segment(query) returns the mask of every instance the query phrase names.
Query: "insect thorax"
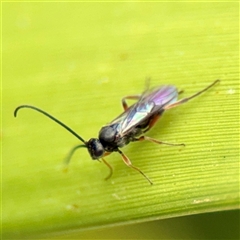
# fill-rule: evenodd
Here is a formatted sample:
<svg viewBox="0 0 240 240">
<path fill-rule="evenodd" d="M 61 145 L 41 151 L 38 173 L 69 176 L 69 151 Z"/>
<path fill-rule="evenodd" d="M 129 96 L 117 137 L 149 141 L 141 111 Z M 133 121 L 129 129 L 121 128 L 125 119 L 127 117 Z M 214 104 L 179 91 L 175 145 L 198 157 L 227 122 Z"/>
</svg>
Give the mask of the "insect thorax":
<svg viewBox="0 0 240 240">
<path fill-rule="evenodd" d="M 105 150 L 109 152 L 116 151 L 117 151 L 117 149 L 122 147 L 128 144 L 132 141 L 134 141 L 134 138 L 139 135 L 143 133 L 142 129 L 137 127 L 132 129 L 131 130 L 130 132 L 125 134 L 126 135 L 121 135 L 118 130 L 119 124 L 113 124 L 111 125 L 105 126 L 100 130 L 99 135 L 99 139 Z"/>
</svg>

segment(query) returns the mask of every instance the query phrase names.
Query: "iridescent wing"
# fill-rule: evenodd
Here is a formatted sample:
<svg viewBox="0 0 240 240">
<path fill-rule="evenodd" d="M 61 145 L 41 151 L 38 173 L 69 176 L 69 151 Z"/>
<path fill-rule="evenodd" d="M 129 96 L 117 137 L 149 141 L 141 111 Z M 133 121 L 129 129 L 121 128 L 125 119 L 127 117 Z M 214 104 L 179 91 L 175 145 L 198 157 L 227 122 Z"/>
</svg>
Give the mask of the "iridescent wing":
<svg viewBox="0 0 240 240">
<path fill-rule="evenodd" d="M 148 118 L 157 113 L 163 111 L 165 106 L 174 102 L 177 101 L 178 93 L 176 87 L 170 85 L 162 86 L 153 88 L 145 91 L 137 102 L 131 106 L 130 106 L 128 110 L 124 112 L 110 123 L 113 124 L 119 123 L 118 129 L 118 133 L 122 136 L 130 132 L 132 128 L 143 122 Z"/>
</svg>

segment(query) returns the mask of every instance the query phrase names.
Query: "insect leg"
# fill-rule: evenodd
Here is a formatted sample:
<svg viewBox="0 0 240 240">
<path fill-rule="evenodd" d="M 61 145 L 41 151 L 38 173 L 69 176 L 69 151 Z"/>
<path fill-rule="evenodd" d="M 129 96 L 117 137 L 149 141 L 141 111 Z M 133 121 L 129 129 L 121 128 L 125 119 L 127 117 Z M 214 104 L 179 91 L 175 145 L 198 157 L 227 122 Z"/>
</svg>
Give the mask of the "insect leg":
<svg viewBox="0 0 240 240">
<path fill-rule="evenodd" d="M 153 142 L 159 144 L 163 144 L 171 146 L 184 146 L 186 145 L 182 143 L 180 144 L 176 144 L 163 142 L 152 138 L 147 136 L 142 136 L 138 138 L 133 139 L 135 140 L 133 141 L 141 141 L 145 140 Z"/>
<path fill-rule="evenodd" d="M 159 118 L 160 118 L 161 114 L 157 114 L 156 116 L 152 118 L 148 125 L 148 127 L 142 132 L 144 133 L 148 131 L 155 125 Z"/>
<path fill-rule="evenodd" d="M 140 169 L 132 165 L 132 164 L 129 158 L 122 152 L 118 149 L 118 151 L 121 155 L 124 162 L 127 166 L 137 171 L 141 174 L 142 174 L 145 179 L 152 185 L 153 183 Z"/>
<path fill-rule="evenodd" d="M 164 109 L 165 110 L 176 107 L 182 104 L 187 102 L 192 99 L 206 91 L 217 83 L 221 81 L 219 80 L 215 80 L 214 82 L 207 87 L 200 91 L 196 93 L 189 97 L 181 99 L 180 100 L 176 102 L 165 106 Z"/>
<path fill-rule="evenodd" d="M 134 100 L 138 100 L 141 96 L 142 95 L 131 95 L 127 96 L 123 98 L 122 99 L 122 105 L 125 111 L 129 108 L 128 103 L 127 105 L 126 99 Z"/>
<path fill-rule="evenodd" d="M 111 177 L 113 173 L 113 169 L 111 165 L 103 158 L 102 159 L 103 163 L 110 169 L 110 171 L 109 175 L 104 179 L 107 180 L 110 178 L 111 178 Z"/>
</svg>

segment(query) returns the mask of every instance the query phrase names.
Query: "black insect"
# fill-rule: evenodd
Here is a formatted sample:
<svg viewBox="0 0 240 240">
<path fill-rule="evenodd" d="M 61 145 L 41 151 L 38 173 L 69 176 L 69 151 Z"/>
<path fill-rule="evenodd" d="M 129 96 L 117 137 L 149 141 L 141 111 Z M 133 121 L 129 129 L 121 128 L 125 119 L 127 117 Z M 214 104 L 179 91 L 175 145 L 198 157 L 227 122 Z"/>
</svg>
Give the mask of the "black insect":
<svg viewBox="0 0 240 240">
<path fill-rule="evenodd" d="M 48 113 L 36 107 L 29 105 L 22 105 L 16 108 L 14 112 L 15 118 L 20 108 L 29 108 L 38 111 L 51 119 L 66 129 L 81 141 L 83 144 L 75 146 L 70 152 L 66 160 L 68 164 L 74 152 L 79 148 L 87 148 L 89 153 L 93 160 L 97 160 L 101 159 L 110 169 L 110 174 L 106 179 L 110 178 L 113 171 L 111 166 L 102 158 L 113 152 L 117 152 L 121 154 L 123 160 L 126 165 L 134 169 L 143 175 L 151 185 L 152 181 L 138 168 L 133 166 L 129 158 L 119 149 L 131 142 L 147 140 L 159 144 L 163 144 L 175 146 L 185 145 L 183 144 L 173 144 L 160 141 L 144 135 L 143 134 L 152 128 L 160 117 L 161 117 L 165 110 L 176 107 L 184 103 L 206 91 L 221 80 L 216 80 L 209 86 L 189 97 L 178 100 L 178 92 L 176 87 L 171 85 L 159 86 L 145 91 L 140 95 L 133 95 L 127 96 L 122 99 L 122 104 L 125 111 L 107 125 L 101 128 L 98 138 L 92 138 L 88 141 L 86 141 L 74 131 L 66 125 Z M 137 100 L 135 104 L 128 106 L 126 99 Z"/>
</svg>

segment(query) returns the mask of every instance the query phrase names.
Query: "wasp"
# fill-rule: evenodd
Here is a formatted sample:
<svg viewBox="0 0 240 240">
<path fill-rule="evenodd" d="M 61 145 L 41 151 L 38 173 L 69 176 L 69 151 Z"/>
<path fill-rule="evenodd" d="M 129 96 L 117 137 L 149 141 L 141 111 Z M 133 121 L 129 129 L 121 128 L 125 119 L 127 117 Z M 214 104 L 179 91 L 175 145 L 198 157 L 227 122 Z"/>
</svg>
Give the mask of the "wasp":
<svg viewBox="0 0 240 240">
<path fill-rule="evenodd" d="M 153 184 L 151 180 L 137 167 L 133 165 L 128 157 L 120 149 L 131 142 L 142 141 L 146 140 L 154 143 L 175 146 L 184 146 L 184 144 L 175 144 L 163 142 L 147 136 L 143 135 L 152 128 L 163 114 L 167 110 L 181 105 L 196 97 L 209 89 L 219 82 L 221 80 L 215 80 L 214 82 L 200 91 L 188 97 L 178 100 L 179 93 L 176 87 L 172 85 L 166 85 L 149 88 L 139 95 L 131 95 L 127 96 L 122 99 L 122 105 L 124 110 L 121 114 L 108 124 L 102 127 L 97 138 L 91 138 L 90 140 L 86 141 L 78 134 L 65 124 L 48 113 L 34 106 L 28 105 L 21 105 L 16 108 L 13 115 L 16 117 L 19 110 L 23 108 L 29 108 L 41 113 L 60 125 L 76 137 L 83 143 L 74 147 L 70 152 L 65 160 L 67 164 L 70 162 L 72 156 L 77 149 L 86 147 L 90 155 L 93 160 L 102 160 L 110 170 L 110 173 L 106 179 L 108 179 L 112 176 L 113 170 L 111 165 L 103 158 L 113 152 L 118 152 L 122 157 L 124 164 L 142 174 L 149 183 Z M 134 104 L 129 106 L 126 100 L 137 100 Z"/>
</svg>

